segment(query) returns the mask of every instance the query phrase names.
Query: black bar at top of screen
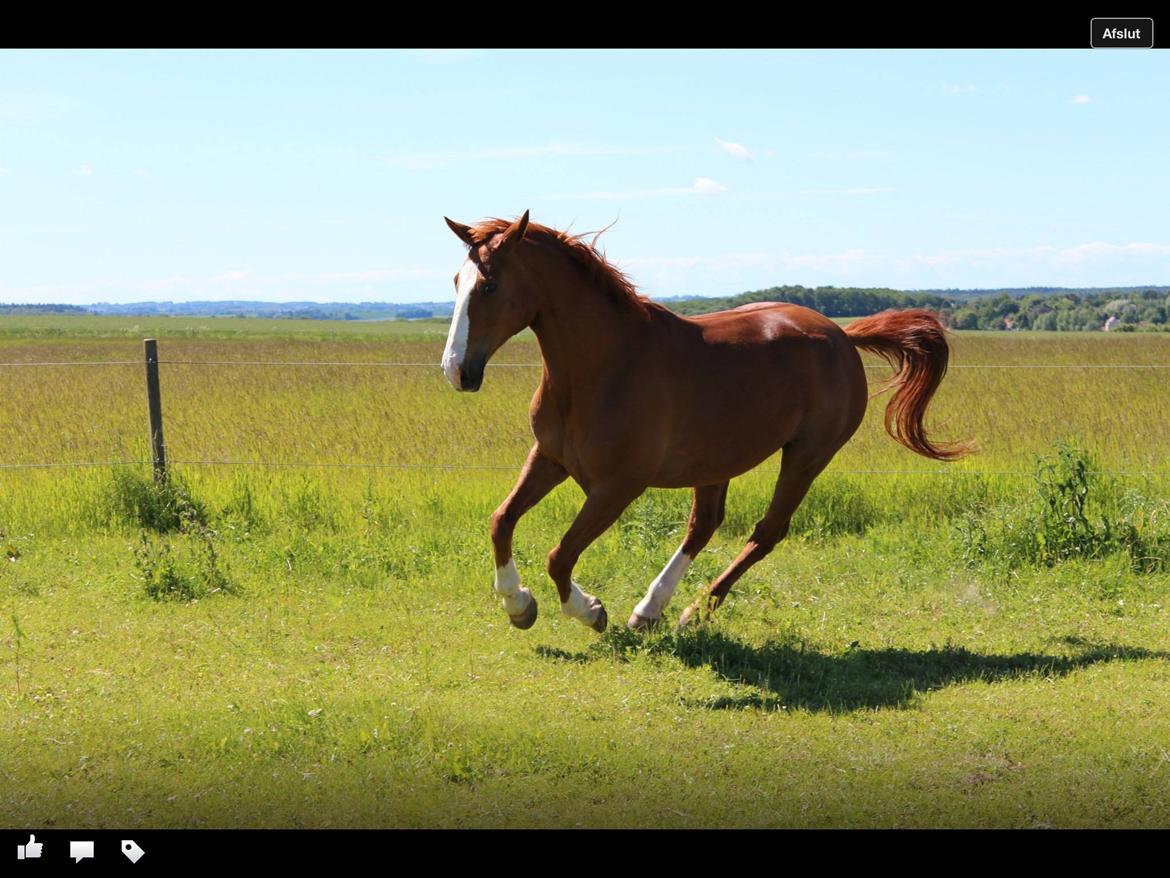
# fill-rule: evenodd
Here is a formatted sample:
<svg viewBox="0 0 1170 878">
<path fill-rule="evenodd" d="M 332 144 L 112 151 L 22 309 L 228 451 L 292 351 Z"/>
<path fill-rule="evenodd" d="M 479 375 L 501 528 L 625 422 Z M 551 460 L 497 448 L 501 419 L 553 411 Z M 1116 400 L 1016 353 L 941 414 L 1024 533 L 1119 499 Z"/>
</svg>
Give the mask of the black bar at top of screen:
<svg viewBox="0 0 1170 878">
<path fill-rule="evenodd" d="M 1080 12 L 1031 16 L 985 8 L 933 14 L 899 13 L 887 7 L 833 16 L 816 7 L 784 10 L 755 25 L 745 26 L 742 16 L 707 16 L 702 23 L 702 44 L 696 45 L 693 32 L 672 32 L 669 26 L 655 30 L 651 41 L 660 43 L 662 48 L 692 48 L 698 50 L 843 49 L 1065 49 L 1092 50 L 1089 30 L 1094 15 Z M 635 23 L 629 32 L 624 27 L 619 37 L 643 49 L 647 43 Z M 600 42 L 595 38 L 587 43 L 594 48 L 621 48 L 605 43 L 616 36 L 609 32 Z M 551 49 L 572 49 L 571 43 L 547 45 Z"/>
<path fill-rule="evenodd" d="M 1028 15 L 1015 8 L 1009 11 L 984 6 L 924 14 L 898 11 L 884 5 L 841 14 L 816 7 L 730 14 L 656 16 L 624 20 L 616 29 L 611 16 L 600 14 L 575 20 L 572 30 L 530 30 L 528 46 L 508 19 L 490 16 L 475 23 L 479 33 L 473 44 L 497 45 L 492 51 L 534 49 L 547 53 L 583 49 L 629 51 L 682 50 L 715 51 L 805 49 L 1074 49 L 1091 51 L 1090 31 L 1094 13 L 1075 12 Z M 300 36 L 275 38 L 270 29 L 249 34 L 245 26 L 237 35 L 242 47 L 263 47 L 268 40 L 280 45 L 328 46 L 334 49 L 384 50 L 384 45 L 355 41 L 354 28 L 316 22 Z M 426 30 L 427 15 L 434 14 L 436 23 L 445 24 L 441 11 L 419 6 L 420 27 L 410 30 L 419 47 L 466 44 L 442 28 Z M 180 35 L 194 47 L 218 46 L 230 52 L 219 28 L 200 35 L 197 23 Z M 162 51 L 176 51 L 182 48 L 181 41 Z M 20 35 L 7 35 L 16 47 Z M 529 62 L 539 64 L 539 55 L 534 55 Z M 68 41 L 56 48 L 69 48 Z"/>
</svg>

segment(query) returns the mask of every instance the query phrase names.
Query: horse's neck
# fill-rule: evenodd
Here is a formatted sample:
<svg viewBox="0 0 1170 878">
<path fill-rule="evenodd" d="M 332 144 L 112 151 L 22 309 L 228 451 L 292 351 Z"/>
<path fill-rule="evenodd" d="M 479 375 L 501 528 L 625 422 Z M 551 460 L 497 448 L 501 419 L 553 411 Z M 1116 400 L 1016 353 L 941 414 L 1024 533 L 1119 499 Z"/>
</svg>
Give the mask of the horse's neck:
<svg viewBox="0 0 1170 878">
<path fill-rule="evenodd" d="M 609 299 L 604 290 L 563 290 L 542 306 L 532 326 L 539 343 L 549 386 L 559 398 L 580 397 L 582 388 L 601 387 L 620 368 L 626 357 L 621 356 L 650 326 L 643 318 Z"/>
</svg>

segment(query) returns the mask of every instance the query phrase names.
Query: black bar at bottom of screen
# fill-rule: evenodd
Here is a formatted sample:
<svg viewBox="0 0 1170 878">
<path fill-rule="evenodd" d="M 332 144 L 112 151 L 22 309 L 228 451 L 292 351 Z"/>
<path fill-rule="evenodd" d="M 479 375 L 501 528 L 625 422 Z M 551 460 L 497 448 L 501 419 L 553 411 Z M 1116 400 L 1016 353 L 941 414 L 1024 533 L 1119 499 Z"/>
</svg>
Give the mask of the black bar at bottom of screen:
<svg viewBox="0 0 1170 878">
<path fill-rule="evenodd" d="M 422 864 L 449 868 L 464 860 L 478 869 L 500 864 L 513 868 L 523 861 L 535 866 L 548 853 L 560 858 L 586 843 L 596 864 L 618 861 L 634 853 L 645 857 L 647 841 L 656 841 L 652 862 L 659 869 L 678 858 L 680 866 L 689 861 L 695 843 L 712 832 L 680 829 L 649 832 L 640 829 L 590 831 L 588 842 L 573 827 L 562 830 L 540 830 L 520 833 L 499 829 L 436 830 L 416 829 L 280 829 L 88 830 L 84 829 L 0 830 L 0 873 L 6 876 L 61 874 L 61 868 L 132 874 L 159 869 L 248 866 L 309 868 L 322 867 L 349 872 L 380 867 L 390 874 Z M 952 832 L 910 827 L 888 831 L 868 829 L 790 830 L 733 830 L 737 845 L 772 852 L 781 842 L 787 855 L 823 852 L 827 835 L 862 833 L 866 838 L 864 850 L 867 860 L 874 854 L 903 850 L 907 833 L 926 841 L 945 843 Z M 1023 844 L 1064 856 L 1100 843 L 1102 832 L 993 829 L 974 830 L 985 843 Z M 1126 845 L 1164 849 L 1167 831 L 1155 832 L 1124 832 Z"/>
</svg>

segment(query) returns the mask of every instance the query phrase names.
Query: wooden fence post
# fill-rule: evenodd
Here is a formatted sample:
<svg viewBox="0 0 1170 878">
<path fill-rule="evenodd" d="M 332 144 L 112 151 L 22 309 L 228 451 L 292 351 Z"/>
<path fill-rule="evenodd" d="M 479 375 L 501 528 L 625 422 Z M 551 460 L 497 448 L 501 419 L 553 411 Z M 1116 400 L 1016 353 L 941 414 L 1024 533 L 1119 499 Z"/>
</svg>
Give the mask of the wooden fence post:
<svg viewBox="0 0 1170 878">
<path fill-rule="evenodd" d="M 154 477 L 157 482 L 164 482 L 166 478 L 165 443 L 164 444 L 158 364 L 157 340 L 153 339 L 144 339 L 147 389 Z"/>
</svg>

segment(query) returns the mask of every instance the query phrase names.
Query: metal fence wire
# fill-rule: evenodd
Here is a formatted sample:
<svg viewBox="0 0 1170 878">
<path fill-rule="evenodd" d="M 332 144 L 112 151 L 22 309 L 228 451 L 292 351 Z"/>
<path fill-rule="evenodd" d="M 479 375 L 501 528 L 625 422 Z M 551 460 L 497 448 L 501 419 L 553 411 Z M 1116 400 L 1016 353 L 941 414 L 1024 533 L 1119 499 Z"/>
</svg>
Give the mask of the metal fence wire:
<svg viewBox="0 0 1170 878">
<path fill-rule="evenodd" d="M 19 463 L 0 463 L 0 470 L 135 466 L 153 465 L 157 474 L 164 473 L 167 465 L 342 469 L 443 470 L 515 471 L 520 463 L 496 464 L 366 462 L 285 462 L 254 460 L 201 459 L 165 459 L 157 371 L 159 366 L 382 368 L 432 368 L 439 379 L 440 366 L 435 362 L 388 361 L 181 360 L 159 359 L 155 340 L 147 338 L 144 342 L 145 360 L 87 361 L 30 361 L 0 362 L 0 368 L 145 366 L 147 371 L 148 407 L 151 416 L 153 460 L 120 460 Z M 1170 364 L 1031 363 L 1027 364 L 953 364 L 948 369 L 959 370 L 1170 370 Z M 978 470 L 949 468 L 925 469 L 831 469 L 830 473 L 850 475 L 946 476 L 1032 476 L 1029 470 Z M 1100 470 L 1095 474 L 1122 477 L 1146 477 L 1167 475 L 1159 471 L 1141 470 Z M 539 369 L 542 363 L 504 363 L 489 363 L 487 368 Z M 865 369 L 889 370 L 886 364 L 866 364 Z"/>
</svg>

